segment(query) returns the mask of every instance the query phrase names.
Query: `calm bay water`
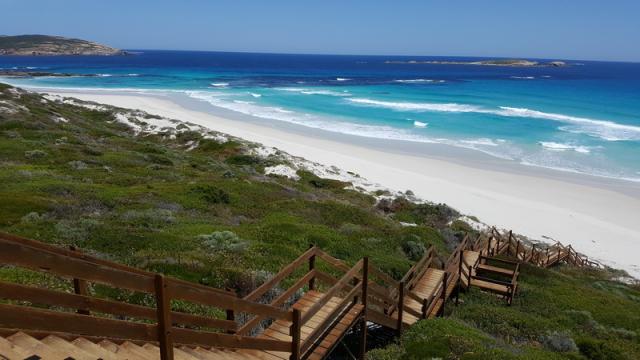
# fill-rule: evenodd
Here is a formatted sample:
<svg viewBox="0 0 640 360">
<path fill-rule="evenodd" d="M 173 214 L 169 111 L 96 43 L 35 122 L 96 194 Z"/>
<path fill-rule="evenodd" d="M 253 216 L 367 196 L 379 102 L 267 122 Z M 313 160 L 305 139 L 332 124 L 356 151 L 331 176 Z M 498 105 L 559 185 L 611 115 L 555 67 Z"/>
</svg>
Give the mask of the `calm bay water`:
<svg viewBox="0 0 640 360">
<path fill-rule="evenodd" d="M 212 105 L 270 121 L 283 121 L 326 130 L 373 138 L 439 143 L 472 149 L 529 166 L 537 166 L 640 182 L 640 64 L 578 61 L 567 61 L 567 67 L 534 67 L 528 68 L 430 64 L 399 64 L 386 61 L 431 60 L 446 60 L 432 57 L 294 55 L 197 52 L 143 51 L 134 56 L 112 57 L 0 57 L 0 68 L 22 70 L 96 75 L 89 77 L 50 77 L 3 80 L 16 85 L 67 88 L 87 88 L 141 92 L 179 92 Z M 445 58 L 470 61 L 479 60 L 471 58 Z"/>
</svg>

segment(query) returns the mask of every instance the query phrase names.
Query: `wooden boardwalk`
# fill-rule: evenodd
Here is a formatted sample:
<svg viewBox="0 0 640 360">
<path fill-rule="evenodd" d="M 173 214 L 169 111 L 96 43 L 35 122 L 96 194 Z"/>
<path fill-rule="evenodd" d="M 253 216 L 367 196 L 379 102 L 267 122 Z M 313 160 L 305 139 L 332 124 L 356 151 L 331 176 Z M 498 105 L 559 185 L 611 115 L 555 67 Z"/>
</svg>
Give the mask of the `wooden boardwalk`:
<svg viewBox="0 0 640 360">
<path fill-rule="evenodd" d="M 243 298 L 230 291 L 212 288 L 121 265 L 86 255 L 73 249 L 65 249 L 0 232 L 0 264 L 23 268 L 70 281 L 74 292 L 0 282 L 0 358 L 15 359 L 35 358 L 48 359 L 238 359 L 325 359 L 348 332 L 358 330 L 360 338 L 360 359 L 365 355 L 367 332 L 366 322 L 373 322 L 399 332 L 418 321 L 443 314 L 448 300 L 472 286 L 502 296 L 510 305 L 516 292 L 521 262 L 547 268 L 562 262 L 580 266 L 600 266 L 560 243 L 545 248 L 526 245 L 515 239 L 511 232 L 504 235 L 493 229 L 472 240 L 468 235 L 445 260 L 431 246 L 399 281 L 380 270 L 365 257 L 352 267 L 313 246 L 267 281 Z M 149 295 L 156 300 L 152 307 L 95 297 L 90 290 L 93 284 Z M 220 310 L 226 317 L 219 318 L 176 311 L 171 306 L 176 300 Z M 284 290 L 280 286 L 285 280 L 290 286 Z M 244 314 L 242 323 L 235 317 Z"/>
</svg>

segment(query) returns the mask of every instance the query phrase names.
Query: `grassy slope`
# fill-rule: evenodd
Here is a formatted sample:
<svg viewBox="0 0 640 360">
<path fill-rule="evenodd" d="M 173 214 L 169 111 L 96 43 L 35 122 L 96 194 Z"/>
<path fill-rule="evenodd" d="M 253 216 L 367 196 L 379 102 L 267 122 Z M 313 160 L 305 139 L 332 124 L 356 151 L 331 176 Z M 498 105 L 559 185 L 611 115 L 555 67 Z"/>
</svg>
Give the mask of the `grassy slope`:
<svg viewBox="0 0 640 360">
<path fill-rule="evenodd" d="M 522 268 L 519 291 L 511 307 L 504 306 L 504 302 L 475 289 L 461 296 L 462 304 L 457 307 L 449 306 L 448 317 L 434 321 L 423 321 L 409 330 L 398 343 L 369 354 L 370 359 L 422 359 L 436 357 L 453 359 L 640 359 L 640 288 L 627 286 L 611 280 L 613 274 L 605 271 L 578 269 L 567 266 L 546 270 L 527 265 Z"/>
<path fill-rule="evenodd" d="M 400 200 L 376 208 L 374 197 L 343 189 L 343 184 L 303 173 L 300 181 L 263 175 L 263 167 L 282 161 L 246 155 L 249 144 L 234 140 L 221 145 L 193 132 L 183 132 L 173 139 L 162 134 L 137 136 L 126 126 L 114 121 L 111 113 L 42 100 L 39 95 L 17 93 L 0 84 L 0 108 L 3 101 L 24 106 L 15 113 L 0 112 L 0 230 L 63 245 L 75 245 L 104 258 L 218 287 L 230 286 L 244 293 L 267 272 L 274 272 L 305 250 L 310 243 L 317 244 L 332 254 L 351 263 L 366 254 L 381 268 L 398 277 L 410 266 L 415 243 L 445 248 L 443 235 L 455 232 L 442 227 L 454 214 L 444 206 L 417 205 Z M 614 274 L 565 268 L 549 271 L 525 266 L 521 275 L 522 287 L 511 308 L 491 296 L 475 291 L 463 296 L 464 304 L 452 311 L 450 318 L 422 323 L 412 328 L 398 345 L 372 352 L 369 357 L 419 359 L 437 356 L 448 358 L 640 358 L 640 347 L 637 333 L 640 329 L 640 291 L 609 280 Z M 68 289 L 70 283 L 7 267 L 0 267 L 0 278 L 19 282 L 42 283 Z M 144 304 L 146 298 L 97 287 L 92 290 L 99 296 L 124 298 Z M 199 235 L 230 230 L 236 235 L 217 236 L 218 242 L 202 240 Z M 573 340 L 581 350 L 563 353 L 550 349 L 570 346 Z M 402 227 L 397 221 L 418 222 L 417 227 Z M 190 151 L 186 150 L 191 141 L 200 140 L 200 146 Z M 60 115 L 69 122 L 53 121 Z"/>
<path fill-rule="evenodd" d="M 427 226 L 405 227 L 376 210 L 374 197 L 343 189 L 345 184 L 321 179 L 304 172 L 300 181 L 262 174 L 263 167 L 278 161 L 245 155 L 247 144 L 235 141 L 219 144 L 210 140 L 187 152 L 187 144 L 202 137 L 194 132 L 184 132 L 172 140 L 161 135 L 137 136 L 123 124 L 114 121 L 110 112 L 91 111 L 84 108 L 52 102 L 42 103 L 41 96 L 30 94 L 17 99 L 5 89 L 0 98 L 21 104 L 30 110 L 14 114 L 0 113 L 0 205 L 0 230 L 63 245 L 73 245 L 124 263 L 170 274 L 218 287 L 240 287 L 250 270 L 276 271 L 308 248 L 309 244 L 317 244 L 333 255 L 352 263 L 368 253 L 378 265 L 391 273 L 400 274 L 410 266 L 410 260 L 403 254 L 402 245 L 409 240 L 442 246 L 443 242 L 437 231 Z M 233 231 L 239 239 L 230 239 L 230 246 L 208 246 L 197 236 L 225 230 Z M 52 120 L 56 115 L 69 119 L 67 123 Z"/>
</svg>

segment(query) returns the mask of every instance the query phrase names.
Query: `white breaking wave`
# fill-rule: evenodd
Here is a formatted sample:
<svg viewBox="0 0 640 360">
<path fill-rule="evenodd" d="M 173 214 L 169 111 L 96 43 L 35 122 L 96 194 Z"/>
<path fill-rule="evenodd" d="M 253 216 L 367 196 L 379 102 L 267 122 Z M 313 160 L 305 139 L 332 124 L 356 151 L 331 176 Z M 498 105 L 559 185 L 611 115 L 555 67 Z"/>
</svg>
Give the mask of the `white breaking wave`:
<svg viewBox="0 0 640 360">
<path fill-rule="evenodd" d="M 252 92 L 248 93 L 253 97 L 255 98 L 259 98 L 263 95 L 256 93 L 250 93 Z"/>
<path fill-rule="evenodd" d="M 504 143 L 505 141 L 506 140 L 499 139 L 494 141 L 494 140 L 487 138 L 478 138 L 480 139 L 470 140 L 461 140 L 462 143 L 473 145 L 490 146 L 495 147 L 500 145 L 500 143 Z"/>
<path fill-rule="evenodd" d="M 572 125 L 560 127 L 560 130 L 569 132 L 580 133 L 610 141 L 621 141 L 625 140 L 640 141 L 640 126 L 621 124 L 611 121 L 586 118 L 554 113 L 548 113 L 525 108 L 518 108 L 502 106 L 497 109 L 493 109 L 485 108 L 480 106 L 454 103 L 424 103 L 402 102 L 383 101 L 364 98 L 351 98 L 347 100 L 360 105 L 386 108 L 398 111 L 424 111 L 443 112 L 466 113 L 479 113 L 510 117 L 532 118 L 548 120 L 560 122 Z"/>
<path fill-rule="evenodd" d="M 536 78 L 533 76 L 510 76 L 510 78 L 515 79 L 517 79 L 532 80 Z"/>
<path fill-rule="evenodd" d="M 418 121 L 414 121 L 413 124 L 416 127 L 420 128 L 424 128 L 428 126 L 428 123 L 426 123 Z"/>
<path fill-rule="evenodd" d="M 229 83 L 223 82 L 220 82 L 216 83 L 211 83 L 210 85 L 214 87 L 220 87 L 218 88 L 226 87 L 230 84 Z"/>
<path fill-rule="evenodd" d="M 344 78 L 338 77 L 337 76 L 336 81 L 349 81 L 353 79 L 348 78 Z"/>
<path fill-rule="evenodd" d="M 444 80 L 426 79 L 401 79 L 397 80 L 393 80 L 394 82 L 403 83 L 442 83 L 446 82 Z"/>
<path fill-rule="evenodd" d="M 218 94 L 202 91 L 185 91 L 187 95 L 193 98 L 205 101 L 214 106 L 248 115 L 266 119 L 282 121 L 322 130 L 364 137 L 394 140 L 412 141 L 412 142 L 445 144 L 480 151 L 499 158 L 513 160 L 513 158 L 505 154 L 489 149 L 505 142 L 499 139 L 495 141 L 487 138 L 458 140 L 442 138 L 432 138 L 416 134 L 410 131 L 382 125 L 371 125 L 335 120 L 304 113 L 299 113 L 272 106 L 263 106 L 250 102 L 225 99 Z"/>
<path fill-rule="evenodd" d="M 347 91 L 340 92 L 336 91 L 321 89 L 294 88 L 275 88 L 275 90 L 300 93 L 307 95 L 321 95 L 341 97 L 347 97 L 352 95 Z"/>
<path fill-rule="evenodd" d="M 400 111 L 425 111 L 448 112 L 479 112 L 483 109 L 479 107 L 471 105 L 466 105 L 454 103 L 422 103 L 398 102 L 382 101 L 364 98 L 350 98 L 348 101 L 359 104 L 377 107 L 387 108 Z"/>
<path fill-rule="evenodd" d="M 110 74 L 96 74 L 96 76 L 101 77 L 111 77 L 114 75 Z"/>
<path fill-rule="evenodd" d="M 540 145 L 546 149 L 557 151 L 563 151 L 572 150 L 576 152 L 581 153 L 587 154 L 591 152 L 590 147 L 569 144 L 552 142 L 539 142 Z"/>
</svg>

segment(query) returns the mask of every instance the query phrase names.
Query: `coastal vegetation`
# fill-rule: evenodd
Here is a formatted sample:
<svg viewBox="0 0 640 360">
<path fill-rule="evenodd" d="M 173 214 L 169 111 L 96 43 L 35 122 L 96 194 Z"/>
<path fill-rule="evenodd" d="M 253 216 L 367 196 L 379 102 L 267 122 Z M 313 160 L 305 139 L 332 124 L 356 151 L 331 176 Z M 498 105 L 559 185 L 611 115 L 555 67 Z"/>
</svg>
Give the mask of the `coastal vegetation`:
<svg viewBox="0 0 640 360">
<path fill-rule="evenodd" d="M 371 194 L 361 191 L 346 179 L 321 177 L 313 169 L 296 164 L 285 154 L 194 125 L 149 114 L 53 96 L 43 96 L 0 84 L 0 230 L 66 247 L 74 246 L 95 256 L 211 286 L 233 289 L 243 296 L 313 244 L 350 264 L 365 256 L 389 275 L 399 279 L 429 245 L 435 245 L 441 254 L 446 254 L 465 233 L 475 230 L 449 206 L 415 201 L 411 193 L 395 194 L 383 191 Z M 418 322 L 393 344 L 370 352 L 369 359 L 423 359 L 427 358 L 464 359 L 640 359 L 640 287 L 616 281 L 623 274 L 612 270 L 578 269 L 566 265 L 546 270 L 523 264 L 519 291 L 511 308 L 493 296 L 473 289 L 462 296 L 460 306 L 447 305 L 445 318 Z M 47 284 L 66 289 L 70 284 L 6 266 L 0 268 L 0 279 L 33 284 Z M 95 287 L 92 291 L 98 296 L 142 303 L 149 301 L 134 294 Z M 293 174 L 276 175 L 275 168 L 292 170 Z"/>
<path fill-rule="evenodd" d="M 0 36 L 0 55 L 32 56 L 39 55 L 44 55 L 48 56 L 55 55 L 124 55 L 124 51 L 86 40 L 76 39 L 57 36 L 41 35 L 20 35 L 16 36 Z"/>
</svg>

